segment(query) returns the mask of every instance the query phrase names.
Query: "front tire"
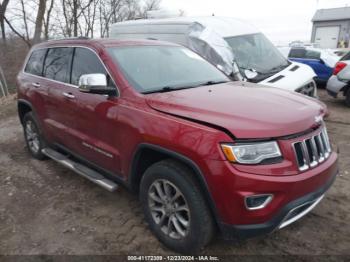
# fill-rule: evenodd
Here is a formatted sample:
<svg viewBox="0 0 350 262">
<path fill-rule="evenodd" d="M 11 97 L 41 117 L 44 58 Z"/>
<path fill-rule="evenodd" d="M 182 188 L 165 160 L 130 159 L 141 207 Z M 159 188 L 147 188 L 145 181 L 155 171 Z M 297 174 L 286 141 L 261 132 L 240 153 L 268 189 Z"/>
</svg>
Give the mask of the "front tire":
<svg viewBox="0 0 350 262">
<path fill-rule="evenodd" d="M 29 112 L 24 116 L 23 121 L 24 136 L 25 138 L 26 144 L 30 154 L 35 158 L 39 160 L 43 160 L 48 158 L 43 154 L 41 150 L 45 147 L 45 143 L 43 137 L 36 120 L 32 112 Z"/>
<path fill-rule="evenodd" d="M 214 233 L 214 226 L 212 216 L 199 188 L 198 183 L 194 180 L 192 171 L 184 165 L 173 160 L 165 160 L 154 164 L 148 168 L 143 176 L 140 187 L 140 197 L 146 219 L 151 229 L 158 239 L 166 246 L 171 249 L 180 253 L 191 253 L 196 252 L 209 243 Z"/>
</svg>

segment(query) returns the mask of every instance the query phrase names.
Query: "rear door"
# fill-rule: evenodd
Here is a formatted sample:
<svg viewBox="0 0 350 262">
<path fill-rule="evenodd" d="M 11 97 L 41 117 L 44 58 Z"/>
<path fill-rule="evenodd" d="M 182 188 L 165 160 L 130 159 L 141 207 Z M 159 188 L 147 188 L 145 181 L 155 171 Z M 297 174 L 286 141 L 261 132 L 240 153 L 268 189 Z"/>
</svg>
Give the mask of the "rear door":
<svg viewBox="0 0 350 262">
<path fill-rule="evenodd" d="M 46 125 L 49 129 L 53 137 L 53 142 L 60 143 L 69 143 L 68 137 L 69 138 L 71 131 L 69 124 L 77 117 L 73 114 L 72 114 L 70 109 L 75 103 L 73 95 L 73 91 L 77 88 L 69 84 L 70 80 L 71 63 L 74 49 L 70 47 L 59 47 L 55 48 L 51 48 L 48 50 L 44 65 L 43 72 L 44 79 L 43 84 L 48 87 L 49 98 L 47 104 L 47 112 L 48 116 L 45 120 Z"/>
<path fill-rule="evenodd" d="M 315 50 L 308 50 L 305 48 L 292 48 L 289 54 L 289 59 L 293 61 L 303 63 L 310 66 L 314 71 L 317 75 L 318 79 L 323 80 L 325 80 L 329 78 L 329 68 L 322 61 L 320 52 L 319 52 Z"/>
<path fill-rule="evenodd" d="M 319 51 L 315 50 L 308 50 L 307 48 L 305 56 L 306 61 L 309 61 L 310 66 L 313 67 L 314 70 L 317 75 L 319 80 L 326 81 L 327 81 L 332 74 L 333 70 L 333 68 L 329 67 L 321 58 L 321 54 Z"/>
</svg>

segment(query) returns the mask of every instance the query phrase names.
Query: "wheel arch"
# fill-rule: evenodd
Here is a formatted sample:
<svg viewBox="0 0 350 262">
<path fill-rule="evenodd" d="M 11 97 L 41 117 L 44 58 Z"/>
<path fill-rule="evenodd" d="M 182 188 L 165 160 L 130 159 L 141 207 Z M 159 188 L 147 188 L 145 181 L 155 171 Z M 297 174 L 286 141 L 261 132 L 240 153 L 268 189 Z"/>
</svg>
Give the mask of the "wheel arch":
<svg viewBox="0 0 350 262">
<path fill-rule="evenodd" d="M 350 83 L 348 83 L 348 84 L 344 86 L 341 90 L 342 91 L 344 96 L 348 96 L 347 95 L 350 90 Z"/>
<path fill-rule="evenodd" d="M 17 105 L 18 113 L 19 118 L 22 125 L 23 125 L 23 119 L 26 113 L 27 114 L 29 112 L 33 112 L 35 114 L 33 107 L 31 103 L 23 99 L 18 99 Z"/>
<path fill-rule="evenodd" d="M 201 191 L 213 217 L 216 224 L 220 221 L 217 211 L 215 203 L 209 191 L 209 187 L 201 170 L 197 164 L 186 156 L 160 146 L 146 143 L 141 143 L 135 151 L 131 165 L 128 181 L 129 186 L 133 192 L 138 192 L 141 179 L 144 173 L 148 167 L 155 163 L 165 159 L 172 159 L 176 160 L 185 165 L 193 171 L 194 177 L 198 183 Z"/>
</svg>

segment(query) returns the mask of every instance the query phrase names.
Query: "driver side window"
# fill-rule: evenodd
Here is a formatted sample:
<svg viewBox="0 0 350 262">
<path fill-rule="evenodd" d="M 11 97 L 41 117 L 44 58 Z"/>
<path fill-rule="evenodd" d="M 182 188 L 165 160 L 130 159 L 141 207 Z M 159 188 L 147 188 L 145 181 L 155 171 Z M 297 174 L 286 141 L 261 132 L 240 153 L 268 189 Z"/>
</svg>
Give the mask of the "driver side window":
<svg viewBox="0 0 350 262">
<path fill-rule="evenodd" d="M 287 56 L 290 58 L 305 58 L 306 52 L 307 51 L 303 48 L 294 48 L 293 50 L 293 47 L 290 51 L 289 55 Z"/>
<path fill-rule="evenodd" d="M 107 85 L 110 87 L 115 87 L 115 85 L 105 68 L 99 59 L 94 52 L 86 48 L 81 48 L 77 47 L 74 52 L 74 56 L 72 65 L 71 84 L 78 86 L 79 84 L 79 79 L 82 75 L 86 74 L 90 74 L 101 73 L 107 76 Z"/>
</svg>

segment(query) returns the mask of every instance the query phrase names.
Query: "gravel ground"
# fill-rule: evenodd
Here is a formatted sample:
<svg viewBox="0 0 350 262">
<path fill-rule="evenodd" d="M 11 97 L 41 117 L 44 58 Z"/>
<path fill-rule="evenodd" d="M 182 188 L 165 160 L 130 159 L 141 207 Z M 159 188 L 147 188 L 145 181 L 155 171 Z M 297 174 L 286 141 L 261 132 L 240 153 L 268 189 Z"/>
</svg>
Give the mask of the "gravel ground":
<svg viewBox="0 0 350 262">
<path fill-rule="evenodd" d="M 144 222 L 142 212 L 136 196 L 121 188 L 116 192 L 110 193 L 52 161 L 39 161 L 31 158 L 25 148 L 22 130 L 17 117 L 15 99 L 8 102 L 0 102 L 0 255 L 40 254 L 55 255 L 59 254 L 82 255 L 118 255 L 122 254 L 143 255 L 165 255 L 173 253 L 161 245 L 151 233 Z M 350 255 L 350 108 L 347 108 L 342 100 L 336 100 L 327 96 L 324 90 L 319 90 L 321 98 L 329 107 L 331 114 L 327 121 L 329 132 L 333 143 L 340 151 L 339 161 L 341 173 L 323 201 L 306 217 L 290 226 L 267 236 L 239 242 L 228 242 L 218 239 L 213 240 L 211 244 L 203 250 L 201 254 L 217 255 Z"/>
</svg>

